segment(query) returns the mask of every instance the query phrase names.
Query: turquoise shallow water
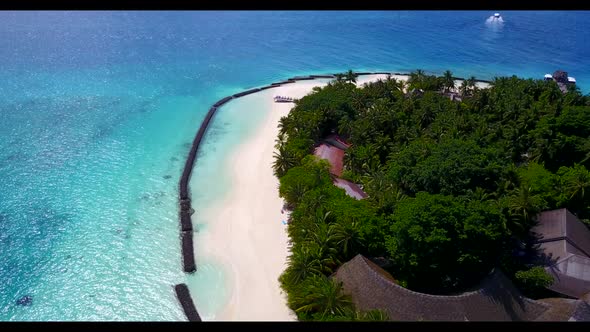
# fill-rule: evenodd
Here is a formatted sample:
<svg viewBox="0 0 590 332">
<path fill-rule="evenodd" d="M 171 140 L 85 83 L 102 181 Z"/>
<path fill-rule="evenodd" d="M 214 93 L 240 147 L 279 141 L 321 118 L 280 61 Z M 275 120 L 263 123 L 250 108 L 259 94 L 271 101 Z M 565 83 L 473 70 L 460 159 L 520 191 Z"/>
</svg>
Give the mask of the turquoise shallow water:
<svg viewBox="0 0 590 332">
<path fill-rule="evenodd" d="M 199 272 L 188 278 L 181 270 L 177 208 L 177 184 L 192 139 L 209 106 L 226 95 L 295 75 L 340 71 L 348 69 L 407 71 L 419 68 L 438 73 L 448 69 L 461 76 L 473 75 L 484 79 L 499 75 L 538 77 L 562 68 L 574 76 L 585 93 L 590 92 L 590 16 L 588 12 L 504 12 L 504 26 L 485 25 L 489 12 L 414 12 L 0 12 L 0 217 L 0 320 L 184 320 L 171 288 L 177 282 L 188 282 L 203 319 L 212 318 L 224 306 L 226 272 L 214 261 L 197 253 Z M 222 200 L 232 186 L 222 165 L 237 143 L 249 136 L 265 113 L 256 95 L 230 103 L 217 115 L 207 135 L 190 186 L 197 211 Z M 26 294 L 33 297 L 31 306 L 18 306 L 15 301 Z M 206 236 L 207 220 L 196 220 L 200 233 L 195 237 Z"/>
<path fill-rule="evenodd" d="M 209 235 L 208 228 L 212 221 L 206 216 L 211 215 L 211 209 L 215 211 L 228 195 L 232 185 L 232 172 L 228 161 L 239 144 L 253 134 L 258 124 L 263 120 L 270 110 L 267 98 L 272 91 L 267 91 L 246 96 L 229 102 L 219 109 L 202 143 L 195 168 L 190 181 L 190 192 L 192 200 L 192 207 L 197 211 L 193 216 L 193 224 L 198 230 L 194 236 L 197 265 L 197 271 L 194 275 L 187 278 L 196 305 L 204 320 L 215 318 L 215 314 L 221 311 L 227 302 L 230 295 L 226 286 L 230 271 L 207 255 L 200 240 Z M 208 266 L 203 271 L 201 262 L 205 262 Z"/>
</svg>

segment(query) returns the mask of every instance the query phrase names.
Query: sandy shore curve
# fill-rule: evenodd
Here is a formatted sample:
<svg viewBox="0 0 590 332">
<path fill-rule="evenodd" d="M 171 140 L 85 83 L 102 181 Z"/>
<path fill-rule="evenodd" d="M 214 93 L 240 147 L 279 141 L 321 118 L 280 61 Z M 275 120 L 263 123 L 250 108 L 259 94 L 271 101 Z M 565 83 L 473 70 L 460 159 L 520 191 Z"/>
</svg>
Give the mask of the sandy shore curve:
<svg viewBox="0 0 590 332">
<path fill-rule="evenodd" d="M 300 98 L 310 93 L 314 87 L 326 85 L 326 81 L 312 80 L 288 84 L 261 92 L 267 97 L 269 111 L 252 136 L 248 138 L 233 151 L 229 159 L 229 167 L 232 184 L 231 189 L 223 202 L 204 211 L 210 221 L 207 234 L 201 240 L 207 255 L 224 265 L 227 272 L 229 299 L 222 312 L 218 313 L 214 320 L 227 321 L 289 321 L 296 320 L 296 314 L 286 306 L 286 296 L 280 287 L 278 279 L 286 267 L 289 250 L 289 241 L 286 225 L 287 215 L 280 212 L 284 203 L 278 193 L 279 180 L 273 174 L 272 166 L 275 141 L 277 137 L 279 120 L 288 114 L 294 104 L 290 103 L 275 103 L 272 97 L 276 95 Z M 357 85 L 380 79 L 385 79 L 386 75 L 359 76 Z"/>
</svg>

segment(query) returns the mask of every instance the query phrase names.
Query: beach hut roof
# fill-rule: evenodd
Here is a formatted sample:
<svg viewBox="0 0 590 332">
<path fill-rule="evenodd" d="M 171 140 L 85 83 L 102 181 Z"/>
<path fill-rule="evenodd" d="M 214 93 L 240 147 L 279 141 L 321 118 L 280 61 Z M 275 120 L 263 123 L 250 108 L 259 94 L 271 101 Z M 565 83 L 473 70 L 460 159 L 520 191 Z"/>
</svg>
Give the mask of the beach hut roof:
<svg viewBox="0 0 590 332">
<path fill-rule="evenodd" d="M 397 284 L 394 278 L 388 273 L 362 255 L 358 255 L 339 268 L 333 277 L 342 283 L 344 292 L 350 295 L 357 308 L 361 310 L 379 309 L 387 312 L 389 319 L 397 321 L 417 321 L 421 320 L 432 321 L 493 321 L 534 320 L 546 311 L 550 305 L 523 297 L 507 278 L 497 269 L 487 276 L 476 290 L 456 295 L 449 296 L 433 295 L 411 291 Z"/>
<path fill-rule="evenodd" d="M 341 137 L 336 134 L 331 134 L 323 140 L 321 144 L 315 148 L 314 153 L 315 156 L 328 161 L 331 165 L 330 172 L 338 177 L 342 175 L 343 169 L 344 150 L 350 147 L 351 145 L 344 141 Z"/>
<path fill-rule="evenodd" d="M 539 302 L 550 305 L 549 309 L 534 320 L 538 321 L 586 321 L 590 320 L 590 306 L 585 301 L 561 298 L 548 298 L 539 300 Z"/>
<path fill-rule="evenodd" d="M 344 150 L 340 149 L 327 143 L 323 143 L 316 147 L 314 151 L 314 155 L 319 158 L 327 160 L 330 164 L 330 172 L 337 176 L 341 176 L 343 171 L 343 166 Z"/>
</svg>

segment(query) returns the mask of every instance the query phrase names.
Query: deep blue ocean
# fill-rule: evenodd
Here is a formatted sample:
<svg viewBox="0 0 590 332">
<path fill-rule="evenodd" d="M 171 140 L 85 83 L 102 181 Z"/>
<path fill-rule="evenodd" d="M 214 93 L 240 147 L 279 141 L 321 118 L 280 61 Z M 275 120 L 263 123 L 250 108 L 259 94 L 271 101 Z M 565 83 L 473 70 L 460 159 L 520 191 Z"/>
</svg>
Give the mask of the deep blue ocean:
<svg viewBox="0 0 590 332">
<path fill-rule="evenodd" d="M 185 320 L 172 288 L 175 283 L 188 282 L 203 319 L 212 319 L 224 304 L 224 272 L 212 261 L 200 256 L 198 273 L 187 277 L 181 270 L 177 204 L 178 182 L 192 140 L 210 104 L 229 94 L 296 75 L 354 70 L 405 71 L 420 69 L 439 74 L 448 69 L 458 76 L 475 76 L 483 80 L 506 75 L 540 78 L 560 68 L 576 78 L 583 93 L 590 93 L 590 12 L 502 12 L 504 24 L 485 24 L 492 12 L 483 11 L 339 12 L 211 12 L 43 12 L 0 12 L 0 320 Z M 195 168 L 193 183 L 206 180 L 209 186 L 192 186 L 192 196 L 203 204 L 219 199 L 231 184 L 216 175 L 217 162 L 222 162 L 232 144 L 251 133 L 257 118 L 244 114 L 223 115 L 222 111 L 206 136 L 203 152 L 209 159 Z M 25 295 L 32 299 L 28 306 L 15 303 Z"/>
</svg>

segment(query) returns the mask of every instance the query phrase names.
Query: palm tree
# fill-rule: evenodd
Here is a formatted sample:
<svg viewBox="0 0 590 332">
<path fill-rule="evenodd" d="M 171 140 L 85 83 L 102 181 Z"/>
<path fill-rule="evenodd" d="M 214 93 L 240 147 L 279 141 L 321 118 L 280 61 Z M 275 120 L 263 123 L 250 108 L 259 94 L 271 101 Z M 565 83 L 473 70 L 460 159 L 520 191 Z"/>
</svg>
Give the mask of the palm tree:
<svg viewBox="0 0 590 332">
<path fill-rule="evenodd" d="M 407 92 L 408 86 L 408 82 L 403 80 L 399 80 L 398 83 L 399 88 L 401 92 Z"/>
<path fill-rule="evenodd" d="M 288 129 L 289 121 L 290 121 L 288 117 L 286 116 L 284 116 L 280 118 L 278 126 L 279 130 L 279 134 L 286 134 L 286 133 Z"/>
<path fill-rule="evenodd" d="M 285 190 L 284 197 L 288 204 L 287 204 L 289 209 L 292 210 L 294 207 L 294 205 L 298 204 L 303 196 L 307 191 L 308 189 L 305 185 L 300 182 L 296 182 L 293 186 L 288 186 Z"/>
<path fill-rule="evenodd" d="M 408 85 L 410 89 L 418 89 L 422 87 L 422 83 L 424 80 L 425 74 L 423 70 L 419 69 L 414 72 L 411 73 L 409 78 L 408 81 Z"/>
<path fill-rule="evenodd" d="M 504 195 L 511 193 L 509 192 L 514 192 L 514 188 L 515 189 L 522 185 L 519 178 L 517 171 L 518 167 L 513 164 L 509 164 L 504 170 L 500 178 L 495 183 L 497 190 L 491 194 L 497 198 Z"/>
<path fill-rule="evenodd" d="M 280 149 L 284 147 L 287 142 L 287 134 L 283 132 L 279 132 L 279 133 L 276 139 L 275 140 L 275 149 L 279 150 Z"/>
<path fill-rule="evenodd" d="M 375 145 L 371 144 L 365 145 L 360 145 L 348 150 L 347 151 L 346 168 L 354 172 L 363 174 L 379 165 L 379 160 L 377 154 L 377 149 Z"/>
<path fill-rule="evenodd" d="M 583 201 L 585 197 L 585 190 L 590 189 L 590 172 L 582 166 L 578 165 L 574 165 L 575 172 L 573 177 L 569 177 L 566 185 L 566 189 L 569 194 L 570 192 L 570 201 L 576 197 L 581 201 Z"/>
<path fill-rule="evenodd" d="M 443 87 L 445 88 L 445 92 L 447 92 L 447 93 L 451 91 L 455 88 L 455 82 L 453 78 L 452 73 L 452 72 L 448 70 L 444 72 L 443 77 Z"/>
<path fill-rule="evenodd" d="M 354 109 L 357 110 L 361 111 L 365 109 L 367 104 L 366 99 L 364 94 L 358 93 L 354 93 L 352 97 L 352 99 L 351 103 Z"/>
<path fill-rule="evenodd" d="M 580 162 L 580 164 L 585 164 L 589 159 L 590 161 L 590 150 L 588 153 L 587 152 L 585 156 Z"/>
<path fill-rule="evenodd" d="M 386 82 L 388 82 L 388 86 L 393 87 L 394 91 L 396 90 L 401 92 L 404 93 L 406 92 L 407 82 L 403 80 L 398 80 L 394 78 L 391 78 L 391 79 Z"/>
<path fill-rule="evenodd" d="M 345 80 L 350 83 L 356 83 L 357 80 L 356 79 L 357 75 L 351 70 L 349 70 L 345 75 Z"/>
<path fill-rule="evenodd" d="M 532 193 L 532 188 L 528 186 L 522 186 L 514 190 L 513 194 L 509 196 L 508 206 L 510 213 L 515 217 L 513 220 L 516 227 L 517 225 L 517 231 L 521 232 L 522 231 L 527 232 L 535 216 L 544 208 L 542 199 L 539 196 Z"/>
<path fill-rule="evenodd" d="M 436 116 L 435 112 L 434 111 L 431 107 L 427 107 L 423 108 L 422 113 L 420 119 L 420 125 L 423 129 L 427 127 L 433 122 Z"/>
<path fill-rule="evenodd" d="M 274 173 L 278 178 L 284 176 L 289 169 L 295 166 L 296 162 L 296 158 L 282 143 L 278 147 L 278 152 L 273 152 L 274 156 L 275 160 L 274 160 L 272 165 Z"/>
<path fill-rule="evenodd" d="M 335 77 L 335 82 L 338 83 L 343 82 L 344 80 L 345 74 L 339 73 L 338 73 L 334 75 Z"/>
<path fill-rule="evenodd" d="M 403 125 L 401 126 L 400 126 L 395 136 L 395 140 L 402 143 L 407 143 L 411 141 L 415 138 L 417 137 L 417 135 L 416 130 L 412 127 L 407 125 Z"/>
<path fill-rule="evenodd" d="M 339 249 L 339 251 L 343 254 L 344 260 L 351 258 L 356 252 L 356 250 L 361 246 L 360 234 L 358 231 L 358 222 L 353 218 L 351 219 L 331 224 L 333 236 L 333 240 L 335 244 Z"/>
<path fill-rule="evenodd" d="M 461 96 L 464 97 L 468 95 L 470 91 L 469 86 L 469 82 L 468 84 L 467 80 L 463 80 L 461 85 L 459 89 L 460 89 Z"/>
<path fill-rule="evenodd" d="M 482 202 L 487 200 L 490 198 L 490 194 L 487 193 L 484 189 L 480 187 L 476 187 L 475 190 L 469 190 L 471 195 L 471 199 Z"/>
<path fill-rule="evenodd" d="M 312 275 L 322 273 L 322 268 L 321 263 L 317 256 L 313 252 L 313 248 L 305 245 L 292 247 L 292 252 L 288 258 L 289 266 L 281 276 L 280 280 L 283 285 L 296 285 Z"/>
<path fill-rule="evenodd" d="M 473 76 L 471 76 L 471 77 L 467 79 L 467 83 L 469 88 L 472 92 L 472 93 L 476 91 L 477 89 L 476 82 L 476 78 Z"/>
<path fill-rule="evenodd" d="M 356 315 L 356 320 L 363 321 L 388 321 L 388 315 L 385 311 L 374 309 L 376 310 L 372 310 L 364 312 L 357 312 Z"/>
<path fill-rule="evenodd" d="M 352 306 L 352 301 L 350 297 L 342 292 L 342 283 L 334 281 L 322 275 L 315 275 L 311 277 L 308 288 L 309 292 L 305 295 L 301 304 L 295 311 L 298 312 L 317 313 L 320 320 L 321 320 L 328 316 L 344 315 L 349 311 Z"/>
<path fill-rule="evenodd" d="M 334 228 L 330 226 L 330 218 L 331 211 L 324 213 L 322 211 L 318 211 L 316 218 L 316 222 L 314 223 L 313 230 L 310 235 L 309 241 L 315 243 L 321 248 L 326 250 L 324 253 L 333 252 L 334 236 Z"/>
<path fill-rule="evenodd" d="M 308 201 L 308 206 L 306 212 L 306 213 L 310 213 L 313 211 L 324 214 L 326 210 L 325 207 L 329 197 L 324 193 L 322 192 L 315 196 L 313 200 Z"/>
</svg>

